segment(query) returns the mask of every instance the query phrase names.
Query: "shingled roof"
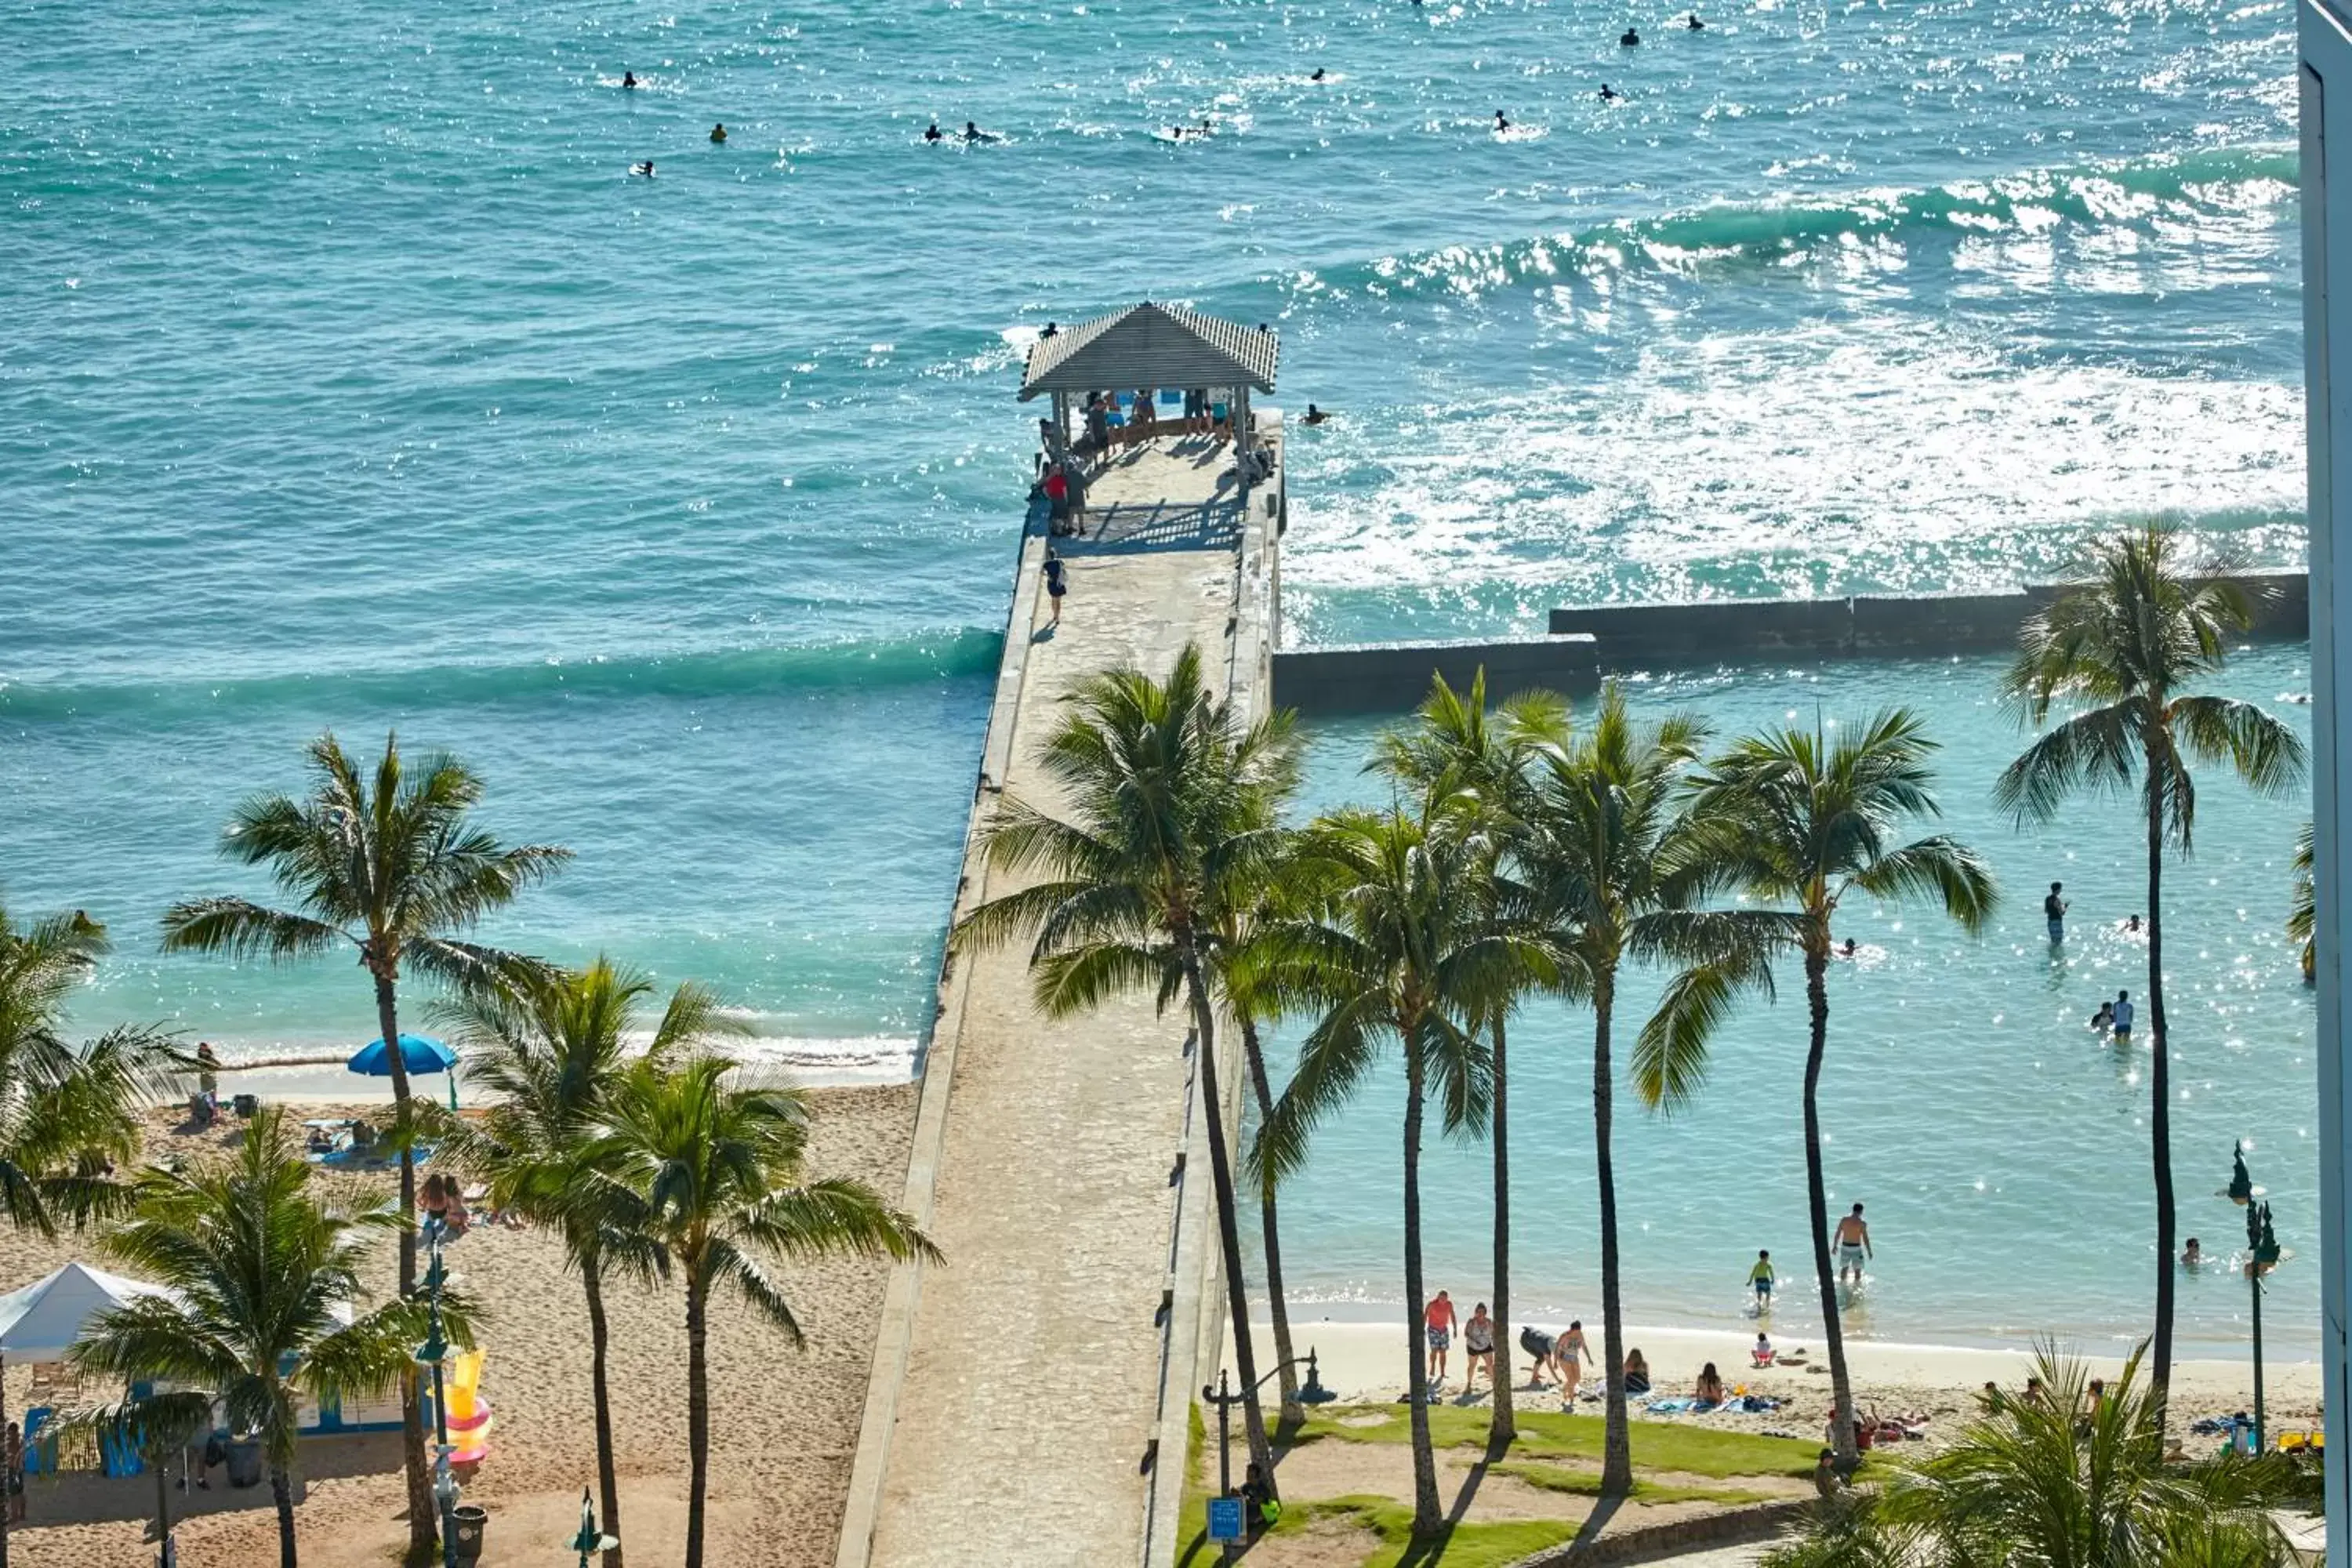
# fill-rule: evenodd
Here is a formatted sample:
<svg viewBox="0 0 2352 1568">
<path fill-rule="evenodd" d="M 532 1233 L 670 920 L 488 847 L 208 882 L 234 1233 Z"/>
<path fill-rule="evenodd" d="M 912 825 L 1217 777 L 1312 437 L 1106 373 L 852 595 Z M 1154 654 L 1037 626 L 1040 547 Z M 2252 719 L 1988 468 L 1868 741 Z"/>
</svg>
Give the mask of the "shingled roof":
<svg viewBox="0 0 2352 1568">
<path fill-rule="evenodd" d="M 1108 390 L 1247 386 L 1269 393 L 1274 390 L 1279 340 L 1272 333 L 1181 309 L 1145 302 L 1041 338 L 1031 350 L 1019 398 L 1025 401 L 1044 393 Z"/>
</svg>

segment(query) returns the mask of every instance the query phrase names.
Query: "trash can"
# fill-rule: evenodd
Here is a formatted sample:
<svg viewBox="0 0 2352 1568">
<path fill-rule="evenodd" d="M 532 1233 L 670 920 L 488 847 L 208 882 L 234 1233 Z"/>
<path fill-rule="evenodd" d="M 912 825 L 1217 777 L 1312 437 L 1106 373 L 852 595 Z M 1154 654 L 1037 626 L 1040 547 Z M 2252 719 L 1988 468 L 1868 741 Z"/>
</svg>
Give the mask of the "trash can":
<svg viewBox="0 0 2352 1568">
<path fill-rule="evenodd" d="M 460 1505 L 452 1510 L 452 1540 L 457 1559 L 461 1563 L 472 1563 L 478 1561 L 483 1552 L 487 1510 L 478 1505 Z"/>
<path fill-rule="evenodd" d="M 229 1487 L 241 1489 L 259 1486 L 263 1478 L 263 1462 L 262 1445 L 257 1438 L 233 1438 L 226 1446 L 226 1477 Z"/>
</svg>

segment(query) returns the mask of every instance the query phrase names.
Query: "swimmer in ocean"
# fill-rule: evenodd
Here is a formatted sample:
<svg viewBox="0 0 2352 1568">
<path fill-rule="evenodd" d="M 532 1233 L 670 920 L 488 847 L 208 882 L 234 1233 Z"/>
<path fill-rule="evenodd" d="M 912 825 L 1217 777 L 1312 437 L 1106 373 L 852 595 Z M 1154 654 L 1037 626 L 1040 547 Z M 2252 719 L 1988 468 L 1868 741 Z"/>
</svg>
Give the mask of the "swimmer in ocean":
<svg viewBox="0 0 2352 1568">
<path fill-rule="evenodd" d="M 1000 139 L 995 134 L 981 131 L 972 121 L 968 121 L 962 134 L 962 139 L 967 142 L 994 142 Z"/>
<path fill-rule="evenodd" d="M 728 133 L 723 122 L 715 124 L 708 139 L 714 144 L 722 144 L 728 140 Z"/>
<path fill-rule="evenodd" d="M 650 178 L 655 177 L 655 164 L 650 161 L 645 161 L 632 165 L 631 174 Z"/>
<path fill-rule="evenodd" d="M 1324 68 L 1318 67 L 1311 76 L 1309 80 L 1320 83 L 1326 79 L 1326 72 Z"/>
<path fill-rule="evenodd" d="M 1322 411 L 1314 403 L 1309 402 L 1302 422 L 1307 426 L 1316 426 L 1325 422 L 1329 416 L 1326 411 Z"/>
<path fill-rule="evenodd" d="M 1598 96 L 1605 102 L 1619 101 L 1623 96 L 1616 91 L 1605 82 L 1601 85 Z"/>
<path fill-rule="evenodd" d="M 936 142 L 944 139 L 943 135 L 935 119 L 929 126 L 922 137 L 928 142 Z"/>
<path fill-rule="evenodd" d="M 1688 17 L 1686 23 L 1686 30 L 1695 31 L 1704 30 L 1705 25 L 1696 14 L 1693 13 Z"/>
<path fill-rule="evenodd" d="M 1636 28 L 1629 26 L 1619 40 L 1622 47 L 1637 47 L 1641 41 Z"/>
<path fill-rule="evenodd" d="M 635 89 L 639 84 L 632 72 L 625 70 L 625 75 L 621 85 L 624 89 Z"/>
<path fill-rule="evenodd" d="M 1495 113 L 1496 125 L 1495 129 L 1497 134 L 1508 132 L 1511 128 L 1510 123 L 1503 111 L 1498 109 Z"/>
</svg>

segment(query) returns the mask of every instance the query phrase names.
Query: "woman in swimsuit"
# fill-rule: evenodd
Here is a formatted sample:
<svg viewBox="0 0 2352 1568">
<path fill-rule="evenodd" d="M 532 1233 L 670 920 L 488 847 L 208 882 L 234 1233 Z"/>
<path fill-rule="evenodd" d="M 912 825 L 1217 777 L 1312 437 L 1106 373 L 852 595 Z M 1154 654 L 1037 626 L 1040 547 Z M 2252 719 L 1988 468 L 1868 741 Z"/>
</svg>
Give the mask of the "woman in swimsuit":
<svg viewBox="0 0 2352 1568">
<path fill-rule="evenodd" d="M 1628 1352 L 1623 1368 L 1623 1378 L 1626 1393 L 1630 1395 L 1648 1394 L 1651 1388 L 1650 1370 L 1641 1352 L 1635 1347 Z"/>
<path fill-rule="evenodd" d="M 1591 1359 L 1580 1321 L 1573 1321 L 1557 1342 L 1555 1351 L 1556 1365 L 1560 1380 L 1563 1408 L 1572 1407 L 1577 1398 L 1583 1363 Z"/>
<path fill-rule="evenodd" d="M 1694 1398 L 1704 1405 L 1719 1405 L 1724 1402 L 1725 1389 L 1716 1364 L 1710 1362 L 1704 1364 L 1694 1387 Z"/>
<path fill-rule="evenodd" d="M 1464 1391 L 1465 1398 L 1472 1390 L 1476 1375 L 1483 1366 L 1488 1376 L 1491 1389 L 1495 1381 L 1494 1351 L 1494 1322 L 1484 1301 L 1475 1306 L 1473 1315 L 1464 1326 L 1464 1340 L 1467 1361 Z"/>
</svg>

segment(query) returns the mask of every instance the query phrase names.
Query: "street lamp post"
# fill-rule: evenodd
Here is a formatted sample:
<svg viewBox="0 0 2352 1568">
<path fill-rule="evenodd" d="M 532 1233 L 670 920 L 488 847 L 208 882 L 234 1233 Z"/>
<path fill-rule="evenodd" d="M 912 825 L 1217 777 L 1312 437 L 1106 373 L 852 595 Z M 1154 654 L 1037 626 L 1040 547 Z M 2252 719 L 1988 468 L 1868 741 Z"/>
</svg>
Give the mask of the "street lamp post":
<svg viewBox="0 0 2352 1568">
<path fill-rule="evenodd" d="M 1228 1372 L 1221 1365 L 1218 1383 L 1214 1390 L 1204 1385 L 1201 1394 L 1204 1402 L 1216 1405 L 1219 1413 L 1218 1447 L 1220 1470 L 1219 1498 L 1231 1498 L 1229 1427 L 1231 1406 L 1247 1396 L 1229 1392 Z M 1311 1347 L 1305 1357 L 1294 1357 L 1273 1367 L 1259 1378 L 1255 1390 L 1260 1390 L 1281 1372 L 1304 1363 L 1308 1369 L 1307 1381 L 1298 1393 L 1301 1404 L 1318 1405 L 1335 1400 L 1338 1396 L 1320 1384 L 1315 1350 Z M 1229 1563 L 1236 1560 L 1237 1543 L 1229 1540 L 1223 1544 L 1223 1560 Z M 1260 1478 L 1270 1497 L 1276 1496 L 1275 1479 L 1270 1475 Z"/>
<path fill-rule="evenodd" d="M 578 1554 L 577 1568 L 589 1568 L 591 1555 L 615 1547 L 620 1543 L 615 1537 L 599 1531 L 588 1489 L 583 1486 L 580 1531 L 569 1544 L 569 1549 Z"/>
<path fill-rule="evenodd" d="M 2247 1236 L 2245 1271 L 2252 1299 L 2252 1321 L 2254 1452 L 2264 1452 L 2266 1446 L 2266 1416 L 2264 1393 L 2262 1307 L 2264 1278 L 2285 1256 L 2275 1237 L 2269 1202 L 2257 1200 L 2264 1190 L 2253 1185 L 2244 1163 L 2242 1144 L 2233 1149 L 2232 1180 L 2224 1195 L 2244 1207 Z"/>
<path fill-rule="evenodd" d="M 442 1247 L 446 1226 L 439 1215 L 428 1215 L 421 1228 L 428 1251 L 429 1266 L 423 1283 L 428 1302 L 428 1340 L 415 1352 L 415 1361 L 432 1367 L 436 1432 L 434 1490 L 439 1511 L 442 1532 L 444 1568 L 457 1568 L 457 1557 L 454 1516 L 460 1488 L 451 1469 L 445 1381 L 445 1364 L 448 1350 L 441 1321 L 442 1289 L 446 1277 Z"/>
</svg>

